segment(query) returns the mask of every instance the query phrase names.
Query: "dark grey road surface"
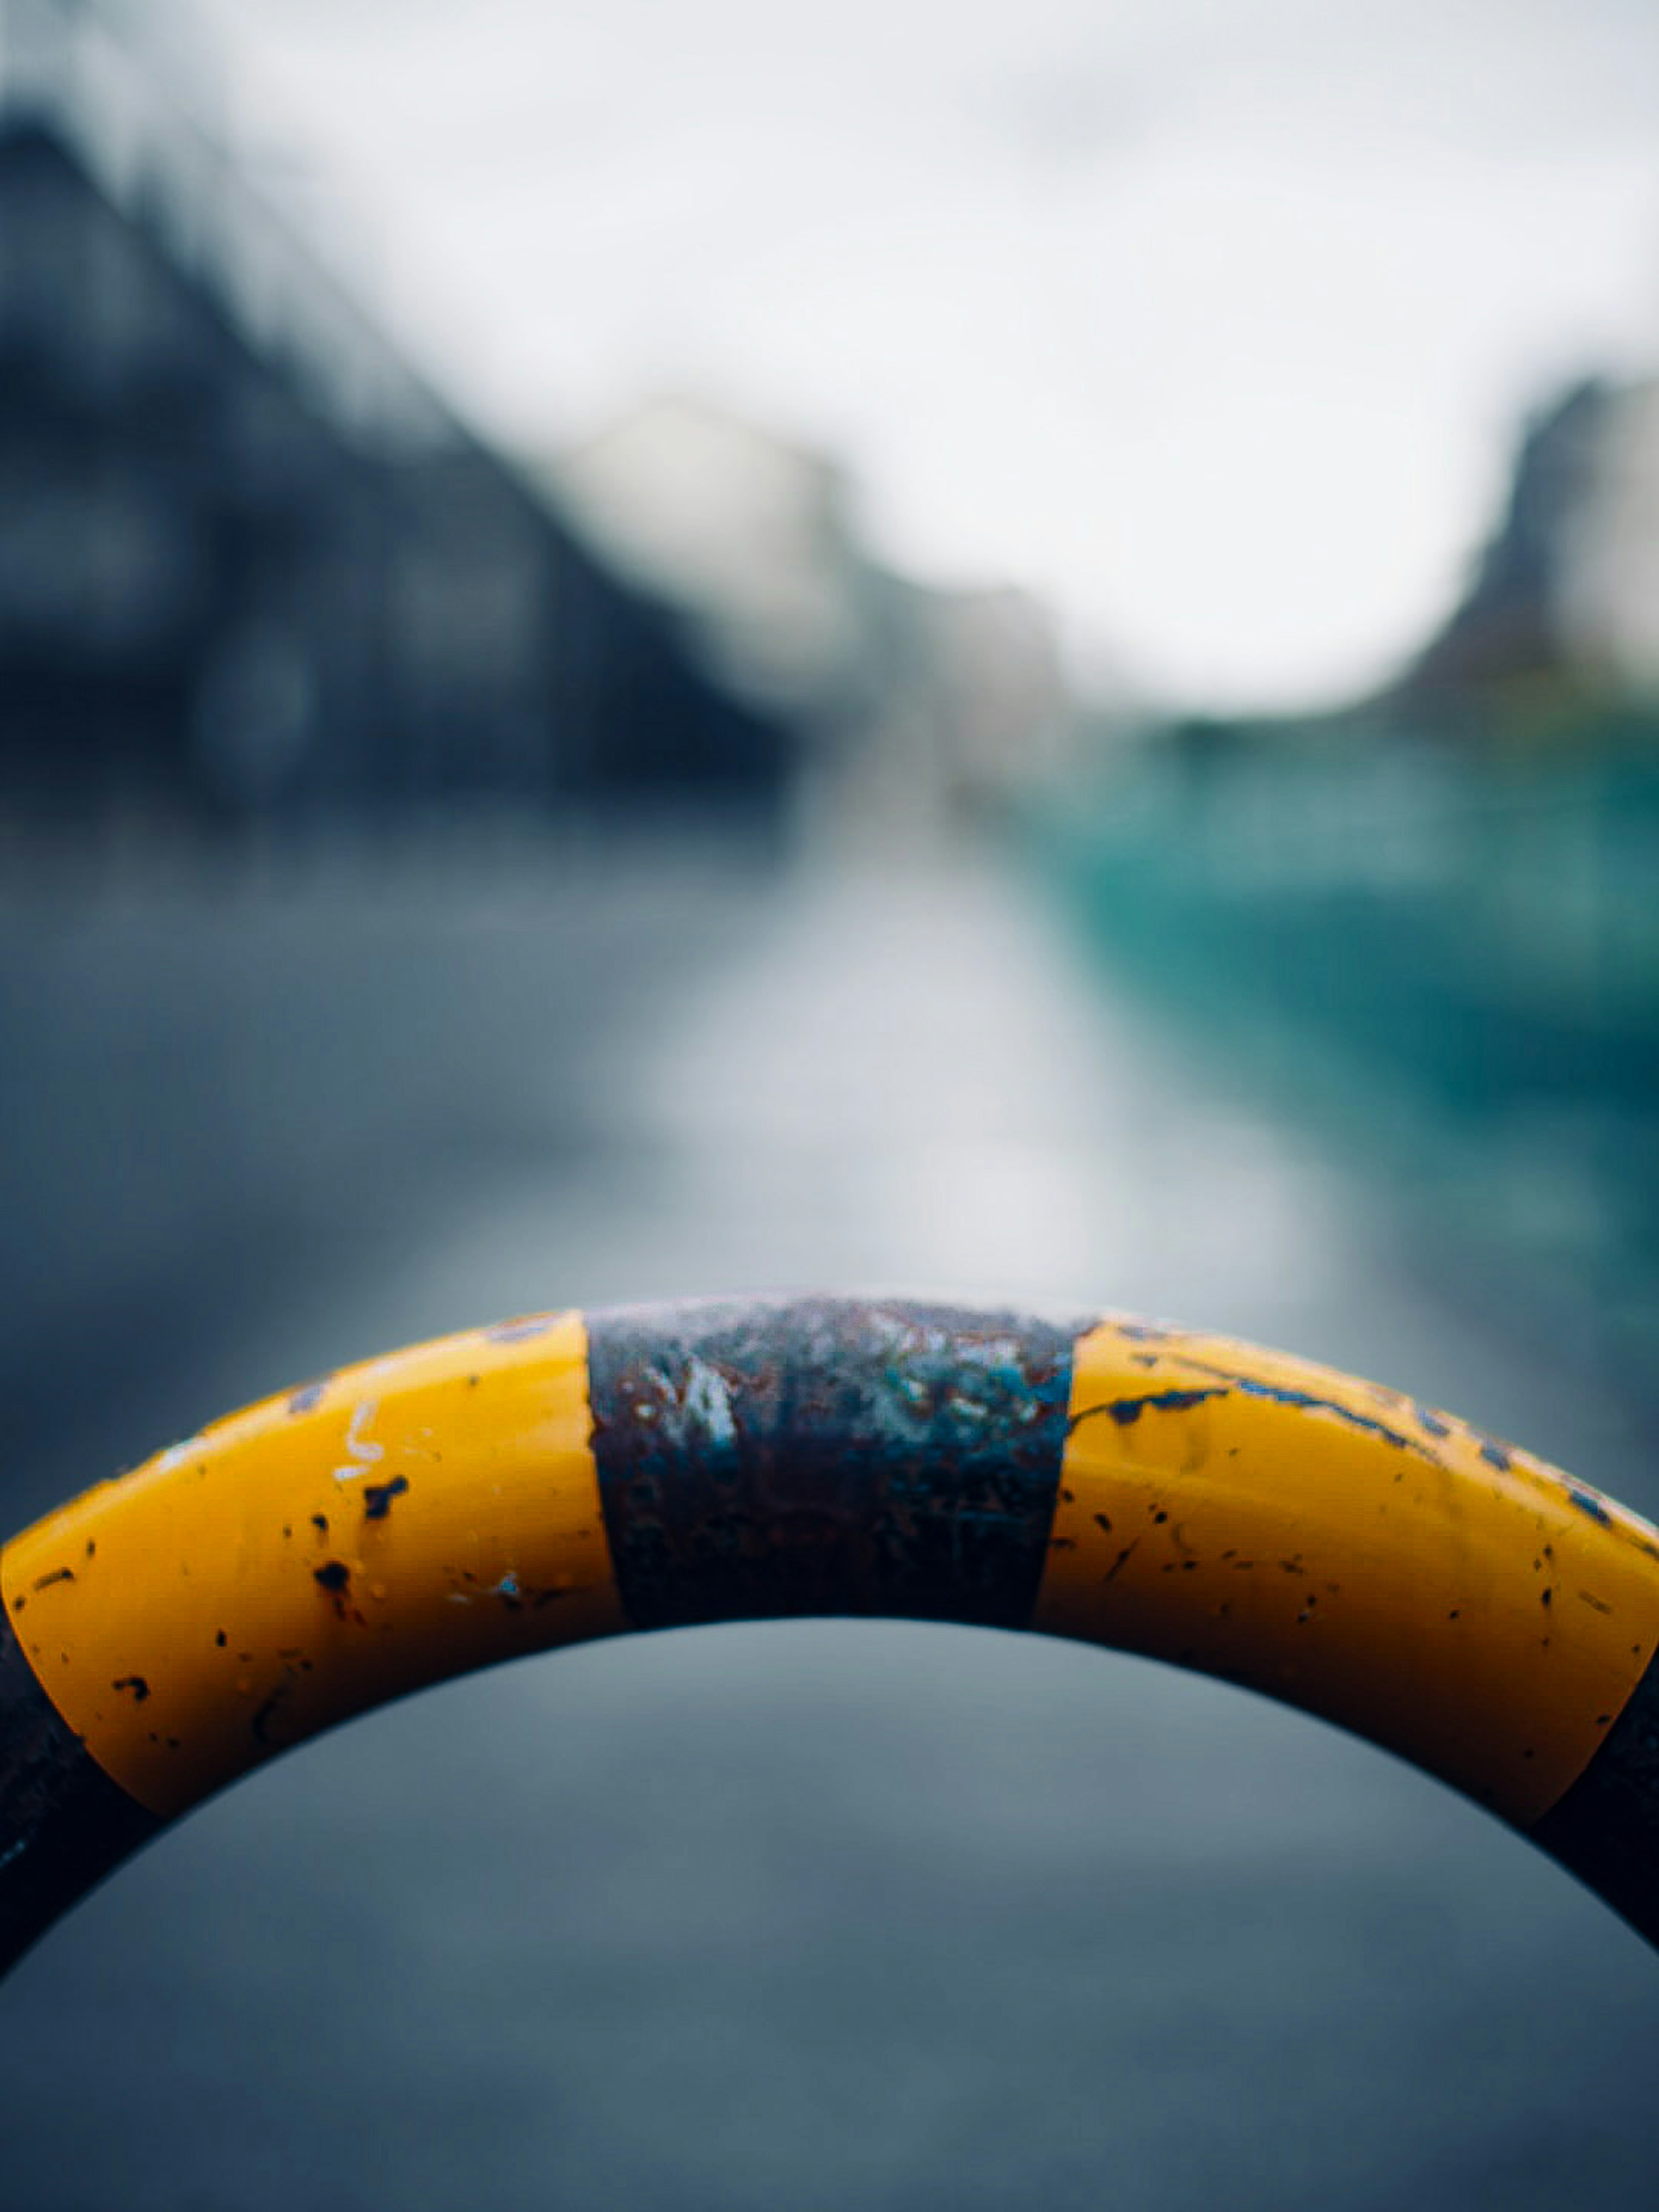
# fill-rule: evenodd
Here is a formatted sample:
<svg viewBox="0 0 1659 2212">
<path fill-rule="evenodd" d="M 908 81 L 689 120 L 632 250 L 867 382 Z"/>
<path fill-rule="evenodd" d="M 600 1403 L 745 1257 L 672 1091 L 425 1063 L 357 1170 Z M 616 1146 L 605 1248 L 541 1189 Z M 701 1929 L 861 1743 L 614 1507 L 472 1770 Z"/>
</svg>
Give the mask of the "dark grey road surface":
<svg viewBox="0 0 1659 2212">
<path fill-rule="evenodd" d="M 629 1640 L 453 1685 L 310 1747 L 198 1814 L 80 1911 L 0 1989 L 0 2203 L 9 2212 L 581 2207 L 620 2212 L 980 2212 L 980 2208 L 1650 2209 L 1659 2201 L 1659 1961 L 1563 1875 L 1453 1796 L 1331 1729 L 1148 1663 L 981 1632 L 809 1623 Z M 873 1284 L 1121 1304 L 1216 1325 L 1373 1372 L 1524 1440 L 1652 1510 L 1659 1486 L 1621 1407 L 1414 1284 L 1358 1197 L 1303 1144 L 1219 1100 L 1073 969 L 1028 901 L 968 864 L 775 876 L 739 852 L 685 842 L 505 858 L 441 879 L 337 858 L 305 889 L 121 892 L 79 908 L 34 890 L 0 896 L 0 1133 L 8 1526 L 243 1399 L 349 1358 L 520 1308 L 719 1289 Z"/>
</svg>

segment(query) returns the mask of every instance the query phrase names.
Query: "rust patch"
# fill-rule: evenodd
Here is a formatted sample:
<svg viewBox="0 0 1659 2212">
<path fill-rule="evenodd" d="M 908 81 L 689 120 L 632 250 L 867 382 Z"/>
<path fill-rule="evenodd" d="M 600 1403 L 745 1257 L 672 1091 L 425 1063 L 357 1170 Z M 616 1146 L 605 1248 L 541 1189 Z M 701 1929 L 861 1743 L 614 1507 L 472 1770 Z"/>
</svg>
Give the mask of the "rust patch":
<svg viewBox="0 0 1659 2212">
<path fill-rule="evenodd" d="M 1048 1541 L 1066 1434 L 1075 1328 L 943 1306 L 816 1297 L 613 1310 L 589 1316 L 593 1442 L 610 1544 L 623 1602 L 635 1626 L 808 1613 L 910 1615 L 1023 1627 L 1030 1619 Z"/>
</svg>

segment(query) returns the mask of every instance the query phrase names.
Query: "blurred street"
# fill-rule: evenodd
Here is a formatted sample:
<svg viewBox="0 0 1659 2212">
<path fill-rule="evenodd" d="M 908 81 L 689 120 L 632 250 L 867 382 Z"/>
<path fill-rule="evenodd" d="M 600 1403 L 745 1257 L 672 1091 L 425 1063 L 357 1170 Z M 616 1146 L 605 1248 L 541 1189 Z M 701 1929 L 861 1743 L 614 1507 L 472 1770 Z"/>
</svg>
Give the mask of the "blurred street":
<svg viewBox="0 0 1659 2212">
<path fill-rule="evenodd" d="M 1440 1787 L 1304 1717 L 1143 1662 L 977 1631 L 811 1622 L 629 1639 L 445 1687 L 301 1752 L 197 1814 L 48 1938 L 0 1996 L 4 2203 L 15 2212 L 548 2205 L 634 2212 L 975 2212 L 975 2208 L 1647 2207 L 1655 2200 L 1650 2068 L 1659 1982 L 1639 1941 L 1540 1856 Z M 681 828 L 470 853 L 393 848 L 62 887 L 46 869 L 0 891 L 0 1290 L 9 1317 L 3 1505 L 9 1527 L 245 1399 L 396 1344 L 524 1309 L 721 1290 L 874 1285 L 1152 1310 L 1289 1346 L 1445 1403 L 1655 1512 L 1659 1473 L 1629 1407 L 1431 1285 L 1442 1270 L 1316 1151 L 1227 1097 L 1085 966 L 1033 884 L 945 844 L 895 864 L 784 866 L 754 840 Z"/>
</svg>

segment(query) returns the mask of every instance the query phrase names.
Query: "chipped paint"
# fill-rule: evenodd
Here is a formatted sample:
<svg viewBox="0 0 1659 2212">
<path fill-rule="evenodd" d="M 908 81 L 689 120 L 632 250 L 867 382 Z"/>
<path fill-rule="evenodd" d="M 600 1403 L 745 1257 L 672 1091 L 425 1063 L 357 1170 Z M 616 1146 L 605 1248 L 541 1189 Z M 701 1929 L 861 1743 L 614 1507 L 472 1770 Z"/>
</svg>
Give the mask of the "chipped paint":
<svg viewBox="0 0 1659 2212">
<path fill-rule="evenodd" d="M 490 1325 L 480 1333 L 486 1342 L 497 1345 L 518 1343 L 534 1340 L 548 1334 L 560 1319 L 558 1315 L 550 1312 L 516 1317 Z"/>
<path fill-rule="evenodd" d="M 589 1443 L 585 1325 L 568 1314 L 531 1336 L 483 1345 L 476 1334 L 343 1370 L 311 1411 L 295 1415 L 291 1390 L 213 1427 L 184 1462 L 158 1461 L 64 1509 L 7 1547 L 0 1568 L 8 1607 L 26 1595 L 33 1636 L 68 1655 L 50 1686 L 59 1710 L 114 1781 L 154 1813 L 173 1814 L 262 1757 L 403 1689 L 501 1658 L 621 1628 Z M 566 1586 L 560 1606 L 452 1604 L 451 1590 L 464 1571 L 484 1589 L 514 1574 L 527 1590 Z M 110 1684 L 133 1675 L 149 1686 L 142 1710 Z M 81 1582 L 34 1583 L 79 1562 Z M 343 1497 L 338 1470 L 356 1478 Z"/>
<path fill-rule="evenodd" d="M 24 1532 L 0 1559 L 0 1962 L 10 1957 L 171 1813 L 333 1721 L 412 1687 L 496 1659 L 624 1629 L 788 1613 L 902 1613 L 1079 1635 L 1200 1668 L 1325 1714 L 1413 1758 L 1522 1826 L 1659 1942 L 1659 1533 L 1577 1480 L 1402 1394 L 1244 1346 L 1122 1316 L 1086 1323 L 898 1301 L 805 1297 L 524 1316 L 302 1385 L 176 1445 Z"/>
<path fill-rule="evenodd" d="M 1570 1480 L 1567 1486 L 1568 1498 L 1572 1506 L 1604 1526 L 1612 1525 L 1613 1516 L 1609 1501 L 1587 1486 Z"/>
<path fill-rule="evenodd" d="M 1327 1370 L 1192 1333 L 1165 1332 L 1154 1370 L 1146 1368 L 1142 1334 L 1108 1322 L 1079 1345 L 1069 1441 L 1036 1626 L 1194 1665 L 1326 1715 L 1403 1753 L 1524 1826 L 1559 1798 L 1598 1749 L 1598 1714 L 1623 1706 L 1641 1670 L 1622 1624 L 1633 1617 L 1649 1650 L 1659 1629 L 1659 1583 L 1644 1552 L 1652 1532 L 1619 1507 L 1600 1520 L 1579 1503 L 1583 1486 L 1459 1422 Z M 1562 1589 L 1589 1589 L 1597 1601 L 1563 1613 Z M 1155 1419 L 1124 1412 L 1158 1405 Z"/>
<path fill-rule="evenodd" d="M 1373 1436 L 1394 1449 L 1414 1453 L 1431 1465 L 1441 1464 L 1432 1447 L 1408 1436 L 1340 1396 L 1324 1394 L 1304 1384 L 1291 1384 L 1213 1365 L 1203 1359 L 1183 1358 L 1183 1364 L 1220 1376 L 1230 1389 L 1302 1413 L 1328 1416 Z M 1389 1394 L 1387 1402 L 1394 1403 L 1394 1394 Z"/>
<path fill-rule="evenodd" d="M 365 1484 L 362 1492 L 364 1521 L 384 1521 L 389 1517 L 393 1500 L 409 1491 L 410 1484 L 406 1475 L 398 1474 L 384 1483 Z"/>
<path fill-rule="evenodd" d="M 365 1436 L 363 1432 L 374 1419 L 378 1408 L 375 1400 L 364 1399 L 355 1406 L 343 1442 L 343 1448 L 349 1458 L 333 1470 L 336 1481 L 341 1483 L 359 1479 L 385 1457 L 385 1445 Z"/>
<path fill-rule="evenodd" d="M 159 1455 L 154 1463 L 160 1472 L 170 1472 L 182 1465 L 191 1456 L 203 1449 L 204 1439 L 199 1434 L 179 1441 L 168 1447 Z"/>
<path fill-rule="evenodd" d="M 1223 1386 L 1194 1389 L 1173 1389 L 1142 1395 L 1125 1397 L 1082 1408 L 1070 1416 L 1067 1433 L 1073 1433 L 1082 1423 L 1104 1415 L 1120 1426 L 1130 1426 L 1147 1412 L 1186 1412 L 1209 1399 L 1226 1395 Z M 1136 1355 L 1138 1364 L 1146 1355 Z"/>
</svg>

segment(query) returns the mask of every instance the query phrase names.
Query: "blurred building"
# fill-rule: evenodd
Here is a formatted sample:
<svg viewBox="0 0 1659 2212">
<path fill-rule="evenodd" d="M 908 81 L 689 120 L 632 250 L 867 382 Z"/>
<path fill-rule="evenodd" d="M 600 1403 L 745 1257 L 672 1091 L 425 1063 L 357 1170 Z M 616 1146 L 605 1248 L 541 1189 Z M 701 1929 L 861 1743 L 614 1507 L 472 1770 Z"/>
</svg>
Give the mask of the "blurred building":
<svg viewBox="0 0 1659 2212">
<path fill-rule="evenodd" d="M 286 228 L 179 96 L 175 57 L 93 7 L 64 0 L 0 0 L 0 809 L 212 819 L 494 802 L 541 807 L 577 793 L 700 790 L 775 801 L 793 772 L 793 741 L 783 720 L 725 686 L 684 647 L 674 614 L 613 575 L 571 535 L 546 494 L 468 431 Z"/>
<path fill-rule="evenodd" d="M 1574 523 L 1571 554 L 1560 596 L 1563 632 L 1574 655 L 1601 679 L 1659 707 L 1659 378 L 1608 392 Z"/>
<path fill-rule="evenodd" d="M 678 611 L 709 672 L 763 716 L 781 718 L 798 733 L 809 787 L 831 815 L 909 830 L 965 811 L 993 811 L 1049 763 L 1070 709 L 1052 623 L 1036 600 L 1014 589 L 939 590 L 898 576 L 873 556 L 860 528 L 851 483 L 837 463 L 721 407 L 678 395 L 639 406 L 561 459 L 549 474 L 562 501 L 605 559 Z"/>
<path fill-rule="evenodd" d="M 1432 718 L 1472 714 L 1485 722 L 1498 718 L 1518 732 L 1532 727 L 1581 729 L 1588 714 L 1621 705 L 1640 708 L 1659 700 L 1659 382 L 1620 386 L 1594 379 L 1575 386 L 1538 413 L 1521 438 L 1504 508 L 1477 562 L 1465 595 L 1409 671 L 1399 696 Z"/>
<path fill-rule="evenodd" d="M 949 783 L 958 798 L 974 809 L 995 810 L 1035 778 L 1051 775 L 1069 751 L 1074 709 L 1053 621 L 1041 601 L 1027 590 L 1005 586 L 932 592 L 928 611 L 940 713 L 946 734 Z"/>
</svg>

